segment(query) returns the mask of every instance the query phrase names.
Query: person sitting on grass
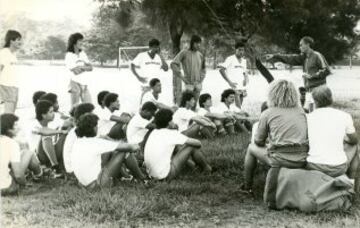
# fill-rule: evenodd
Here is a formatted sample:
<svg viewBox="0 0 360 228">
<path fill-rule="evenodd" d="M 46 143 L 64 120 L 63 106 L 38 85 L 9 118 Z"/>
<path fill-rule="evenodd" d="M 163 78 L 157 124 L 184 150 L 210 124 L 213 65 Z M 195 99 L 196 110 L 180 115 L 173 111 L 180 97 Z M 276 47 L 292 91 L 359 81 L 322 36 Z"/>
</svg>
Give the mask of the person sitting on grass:
<svg viewBox="0 0 360 228">
<path fill-rule="evenodd" d="M 158 180 L 170 180 L 176 178 L 191 158 L 198 165 L 206 172 L 211 172 L 212 169 L 201 151 L 201 143 L 199 140 L 188 137 L 176 130 L 168 128 L 171 124 L 173 114 L 171 110 L 163 109 L 156 112 L 154 120 L 157 128 L 148 133 L 145 137 L 144 142 L 144 156 L 146 168 L 149 175 L 151 177 Z"/>
<path fill-rule="evenodd" d="M 358 148 L 358 139 L 351 115 L 343 111 L 331 107 L 333 100 L 331 90 L 325 85 L 314 88 L 312 92 L 312 96 L 315 102 L 315 110 L 311 113 L 307 115 L 308 132 L 309 140 L 309 151 L 306 168 L 312 170 L 318 170 L 330 176 L 335 177 L 340 176 L 347 173 L 350 178 L 355 179 L 355 186 L 357 191 L 359 191 L 359 166 L 360 164 Z"/>
<path fill-rule="evenodd" d="M 155 126 L 152 120 L 157 110 L 157 106 L 152 102 L 147 102 L 142 105 L 141 111 L 134 116 L 129 122 L 126 133 L 128 143 L 134 144 L 138 144 L 142 142 L 145 136 L 149 129 L 153 129 Z"/>
<path fill-rule="evenodd" d="M 127 167 L 137 179 L 144 181 L 146 177 L 141 171 L 135 158 L 133 153 L 139 150 L 139 145 L 115 141 L 97 137 L 97 128 L 98 118 L 95 114 L 87 113 L 80 117 L 75 131 L 78 137 L 73 146 L 71 161 L 74 173 L 80 184 L 88 188 L 93 188 L 98 186 L 103 187 L 110 186 L 113 184 L 113 180 L 120 175 L 123 162 L 125 163 Z M 102 159 L 102 154 L 109 154 L 107 162 Z"/>
<path fill-rule="evenodd" d="M 99 106 L 96 107 L 95 112 L 99 117 L 104 116 L 104 111 L 106 114 L 107 109 L 106 111 L 105 100 L 105 96 L 111 92 L 105 90 L 100 92 L 99 92 L 97 96 L 97 101 Z"/>
<path fill-rule="evenodd" d="M 69 131 L 67 135 L 64 143 L 63 154 L 64 166 L 67 173 L 72 173 L 73 171 L 71 162 L 72 150 L 74 144 L 77 138 L 75 131 L 75 127 Z M 95 108 L 93 104 L 89 103 L 82 103 L 73 107 L 75 108 L 73 117 L 74 119 L 74 126 L 76 126 L 77 122 L 78 122 L 80 117 L 84 114 L 93 112 Z"/>
<path fill-rule="evenodd" d="M 305 114 L 299 103 L 299 97 L 296 89 L 292 82 L 284 80 L 278 80 L 271 83 L 269 88 L 267 105 L 270 107 L 261 114 L 255 136 L 254 143 L 250 144 L 246 153 L 244 164 L 244 183 L 241 189 L 247 192 L 252 192 L 253 179 L 258 160 L 272 167 L 300 168 L 305 167 L 307 154 L 309 149 L 306 118 Z M 268 145 L 265 144 L 268 139 Z"/>
<path fill-rule="evenodd" d="M 29 138 L 28 137 L 29 142 L 30 150 L 36 152 L 39 159 L 41 163 L 51 168 L 53 172 L 52 172 L 51 176 L 55 178 L 61 177 L 63 176 L 62 171 L 64 170 L 63 163 L 63 147 L 65 138 L 68 131 L 66 130 L 59 130 L 51 129 L 49 125 L 54 119 L 54 112 L 53 103 L 45 100 L 39 100 L 36 105 L 36 121 L 32 122 L 30 127 Z M 58 140 L 55 144 L 53 141 L 53 136 L 59 135 Z"/>
<path fill-rule="evenodd" d="M 255 140 L 255 136 L 257 131 L 259 122 L 257 120 L 253 125 L 252 130 L 251 143 L 255 143 L 254 140 Z M 268 102 L 264 101 L 261 106 L 261 110 L 260 110 L 262 114 L 265 110 L 269 109 L 268 108 L 267 103 Z"/>
<path fill-rule="evenodd" d="M 197 113 L 202 116 L 208 118 L 213 121 L 216 126 L 218 135 L 227 135 L 224 125 L 228 122 L 234 121 L 234 117 L 230 114 L 224 113 L 217 113 L 213 106 L 212 105 L 212 98 L 210 94 L 206 93 L 205 94 L 201 94 L 199 98 L 199 105 L 200 107 Z"/>
<path fill-rule="evenodd" d="M 159 79 L 158 78 L 154 78 L 152 79 L 151 79 L 149 84 L 151 90 L 145 93 L 144 94 L 141 100 L 141 106 L 146 102 L 150 101 L 154 103 L 159 109 L 168 109 L 174 111 L 176 111 L 178 107 L 176 106 L 169 106 L 161 102 L 159 99 L 160 94 L 162 91 L 161 83 Z"/>
<path fill-rule="evenodd" d="M 229 134 L 234 134 L 235 132 L 236 131 L 248 133 L 250 132 L 252 127 L 250 121 L 246 120 L 249 115 L 244 111 L 238 108 L 235 104 L 235 98 L 236 92 L 232 89 L 225 89 L 221 95 L 221 103 L 214 109 L 216 113 L 221 113 L 227 115 L 229 115 L 233 117 L 234 121 L 225 121 L 224 125 L 226 129 Z"/>
<path fill-rule="evenodd" d="M 214 138 L 213 133 L 216 129 L 215 124 L 211 120 L 206 117 L 200 116 L 191 109 L 195 106 L 196 101 L 193 93 L 189 91 L 185 91 L 182 95 L 180 107 L 174 114 L 173 119 L 175 124 L 178 125 L 178 130 L 188 137 L 192 137 L 194 138 L 199 137 L 200 133 L 204 137 L 209 139 Z"/>
<path fill-rule="evenodd" d="M 109 93 L 104 97 L 105 109 L 102 116 L 100 116 L 99 127 L 99 135 L 106 136 L 112 139 L 118 140 L 122 140 L 126 139 L 126 127 L 132 116 L 128 113 L 120 111 L 120 103 L 117 94 L 113 93 Z"/>
<path fill-rule="evenodd" d="M 1 128 L 0 137 L 0 182 L 1 196 L 16 194 L 19 190 L 19 186 L 24 186 L 26 183 L 25 173 L 28 169 L 31 170 L 33 177 L 37 179 L 41 177 L 43 173 L 38 160 L 34 152 L 29 150 L 21 150 L 20 146 L 14 138 L 17 134 L 19 130 L 17 125 L 18 117 L 13 114 L 2 114 L 0 117 Z"/>
</svg>

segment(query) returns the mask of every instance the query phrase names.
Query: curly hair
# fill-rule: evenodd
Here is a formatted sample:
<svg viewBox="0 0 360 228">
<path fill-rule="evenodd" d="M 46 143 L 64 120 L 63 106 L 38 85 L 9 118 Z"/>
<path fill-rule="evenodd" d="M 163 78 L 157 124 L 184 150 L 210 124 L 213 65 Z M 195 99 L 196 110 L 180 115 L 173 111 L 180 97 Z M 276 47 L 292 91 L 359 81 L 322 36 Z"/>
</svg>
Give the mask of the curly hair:
<svg viewBox="0 0 360 228">
<path fill-rule="evenodd" d="M 299 107 L 299 97 L 298 92 L 293 83 L 289 81 L 281 79 L 282 80 L 277 80 L 271 83 L 268 92 L 268 102 L 267 100 L 268 107 L 289 108 Z"/>
<path fill-rule="evenodd" d="M 78 123 L 77 121 L 77 126 L 75 130 L 76 135 L 79 137 L 95 137 L 97 134 L 97 130 L 96 132 L 95 128 L 97 125 L 99 118 L 94 114 L 90 113 L 86 113 L 80 117 Z"/>
</svg>

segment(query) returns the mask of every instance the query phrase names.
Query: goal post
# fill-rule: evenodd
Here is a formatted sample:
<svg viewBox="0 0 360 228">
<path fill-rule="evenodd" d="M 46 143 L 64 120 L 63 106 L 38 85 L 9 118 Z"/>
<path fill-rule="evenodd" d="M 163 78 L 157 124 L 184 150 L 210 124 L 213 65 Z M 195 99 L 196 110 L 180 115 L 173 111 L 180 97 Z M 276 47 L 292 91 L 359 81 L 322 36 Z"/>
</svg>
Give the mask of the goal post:
<svg viewBox="0 0 360 228">
<path fill-rule="evenodd" d="M 120 47 L 119 48 L 119 58 L 118 67 L 119 69 L 124 68 L 128 68 L 130 64 L 131 60 L 135 58 L 137 54 L 143 51 L 148 50 L 149 47 L 147 46 L 122 46 Z"/>
</svg>

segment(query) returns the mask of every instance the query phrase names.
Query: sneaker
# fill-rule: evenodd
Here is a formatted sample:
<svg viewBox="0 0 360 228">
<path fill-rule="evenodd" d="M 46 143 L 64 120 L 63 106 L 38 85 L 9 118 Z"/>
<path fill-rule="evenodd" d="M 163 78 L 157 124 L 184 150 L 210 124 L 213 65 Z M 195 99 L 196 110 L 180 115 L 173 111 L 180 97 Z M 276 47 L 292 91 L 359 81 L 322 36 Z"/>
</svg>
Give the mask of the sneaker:
<svg viewBox="0 0 360 228">
<path fill-rule="evenodd" d="M 50 174 L 49 177 L 52 179 L 60 179 L 65 177 L 65 175 L 61 172 L 57 170 L 53 170 Z"/>
</svg>

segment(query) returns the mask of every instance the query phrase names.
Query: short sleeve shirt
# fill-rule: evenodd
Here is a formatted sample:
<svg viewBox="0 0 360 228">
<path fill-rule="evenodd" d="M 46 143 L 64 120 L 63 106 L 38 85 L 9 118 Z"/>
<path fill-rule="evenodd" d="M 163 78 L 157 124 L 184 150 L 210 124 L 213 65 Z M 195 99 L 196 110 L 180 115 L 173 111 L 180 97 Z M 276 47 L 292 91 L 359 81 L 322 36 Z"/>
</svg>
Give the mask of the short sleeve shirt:
<svg viewBox="0 0 360 228">
<path fill-rule="evenodd" d="M 4 48 L 0 50 L 0 65 L 4 68 L 0 72 L 0 85 L 15 87 L 18 87 L 20 78 L 18 78 L 17 65 L 16 67 L 17 62 L 17 58 L 15 54 L 11 52 L 9 48 Z"/>
</svg>

